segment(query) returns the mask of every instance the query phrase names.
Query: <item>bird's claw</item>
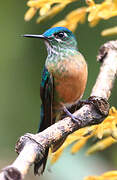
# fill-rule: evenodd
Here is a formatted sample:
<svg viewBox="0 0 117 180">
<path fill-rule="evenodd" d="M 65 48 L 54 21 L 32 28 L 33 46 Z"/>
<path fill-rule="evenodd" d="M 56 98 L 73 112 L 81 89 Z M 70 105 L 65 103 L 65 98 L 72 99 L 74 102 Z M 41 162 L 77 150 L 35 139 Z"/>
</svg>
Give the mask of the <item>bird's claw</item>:
<svg viewBox="0 0 117 180">
<path fill-rule="evenodd" d="M 72 121 L 78 124 L 80 124 L 79 120 L 76 116 L 72 115 L 71 118 Z"/>
<path fill-rule="evenodd" d="M 75 116 L 72 114 L 71 113 L 64 105 L 63 109 L 64 107 L 64 111 L 72 120 L 72 121 L 78 124 L 80 124 L 79 119 Z"/>
</svg>

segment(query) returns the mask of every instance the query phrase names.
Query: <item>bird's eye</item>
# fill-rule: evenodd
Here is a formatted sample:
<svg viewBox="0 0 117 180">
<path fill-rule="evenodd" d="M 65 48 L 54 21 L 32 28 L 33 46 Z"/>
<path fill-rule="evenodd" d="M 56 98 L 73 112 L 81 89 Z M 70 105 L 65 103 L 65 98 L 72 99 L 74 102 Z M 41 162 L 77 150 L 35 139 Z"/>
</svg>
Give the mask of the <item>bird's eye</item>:
<svg viewBox="0 0 117 180">
<path fill-rule="evenodd" d="M 53 35 L 57 38 L 60 38 L 61 39 L 65 37 L 65 33 L 64 32 L 60 32 Z"/>
</svg>

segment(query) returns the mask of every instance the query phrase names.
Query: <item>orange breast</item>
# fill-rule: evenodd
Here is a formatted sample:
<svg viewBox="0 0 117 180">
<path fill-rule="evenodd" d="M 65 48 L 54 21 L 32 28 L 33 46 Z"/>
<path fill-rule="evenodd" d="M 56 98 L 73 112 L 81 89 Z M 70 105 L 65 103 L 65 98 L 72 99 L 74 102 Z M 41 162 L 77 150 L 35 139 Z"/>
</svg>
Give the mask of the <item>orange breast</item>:
<svg viewBox="0 0 117 180">
<path fill-rule="evenodd" d="M 79 100 L 82 96 L 84 92 L 86 86 L 87 78 L 87 65 L 82 55 L 80 54 L 76 55 L 78 56 L 72 56 L 71 59 L 63 60 L 65 61 L 60 61 L 57 66 L 58 73 L 55 73 L 54 76 L 54 80 L 55 88 L 54 92 L 55 92 L 54 100 L 54 104 L 58 105 L 61 103 L 68 105 L 70 105 L 74 103 Z"/>
</svg>

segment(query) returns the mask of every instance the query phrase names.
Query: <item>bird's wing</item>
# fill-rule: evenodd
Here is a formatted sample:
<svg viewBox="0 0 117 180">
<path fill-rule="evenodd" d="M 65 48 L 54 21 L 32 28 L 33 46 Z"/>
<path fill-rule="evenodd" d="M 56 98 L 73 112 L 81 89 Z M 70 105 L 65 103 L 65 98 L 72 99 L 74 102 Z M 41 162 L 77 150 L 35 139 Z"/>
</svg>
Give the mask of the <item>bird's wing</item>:
<svg viewBox="0 0 117 180">
<path fill-rule="evenodd" d="M 53 93 L 53 78 L 52 76 L 48 71 L 46 67 L 45 66 L 43 71 L 42 78 L 42 79 L 40 87 L 40 94 L 42 102 L 41 109 L 41 113 L 39 127 L 38 132 L 41 132 L 42 131 L 48 127 L 52 124 L 52 109 Z M 47 148 L 45 152 L 44 156 L 41 161 L 35 163 L 34 168 L 34 173 L 37 174 L 43 174 L 45 167 L 48 155 L 49 148 Z"/>
<path fill-rule="evenodd" d="M 48 127 L 52 124 L 52 109 L 53 93 L 53 78 L 52 74 L 49 73 L 46 67 L 45 66 L 43 71 L 42 78 L 42 79 L 40 87 L 40 94 L 42 102 L 41 109 L 41 115 L 40 119 L 39 132 L 42 131 Z"/>
</svg>

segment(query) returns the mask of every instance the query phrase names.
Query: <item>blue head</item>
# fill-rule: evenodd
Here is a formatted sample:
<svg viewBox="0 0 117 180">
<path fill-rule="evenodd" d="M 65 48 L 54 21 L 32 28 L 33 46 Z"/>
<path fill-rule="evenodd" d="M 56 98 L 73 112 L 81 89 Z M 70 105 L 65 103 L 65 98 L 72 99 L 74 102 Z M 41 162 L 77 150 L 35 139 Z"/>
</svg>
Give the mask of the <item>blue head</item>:
<svg viewBox="0 0 117 180">
<path fill-rule="evenodd" d="M 52 48 L 53 49 L 57 51 L 61 51 L 61 49 L 67 49 L 65 48 L 75 49 L 76 51 L 77 47 L 77 42 L 74 35 L 73 34 L 70 30 L 64 27 L 55 27 L 51 28 L 46 31 L 41 35 L 31 35 L 27 34 L 23 36 L 25 37 L 29 37 L 38 38 L 44 39 L 47 47 L 48 52 L 50 52 Z"/>
<path fill-rule="evenodd" d="M 72 31 L 71 31 L 68 29 L 64 27 L 54 27 L 49 29 L 43 33 L 44 37 L 51 38 L 52 38 L 56 39 L 58 34 L 58 38 L 63 38 L 63 41 L 65 37 L 68 38 L 66 37 L 70 38 L 74 38 L 75 39 L 74 35 L 73 35 Z"/>
</svg>

